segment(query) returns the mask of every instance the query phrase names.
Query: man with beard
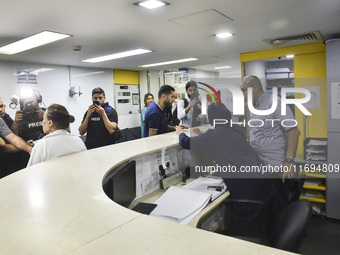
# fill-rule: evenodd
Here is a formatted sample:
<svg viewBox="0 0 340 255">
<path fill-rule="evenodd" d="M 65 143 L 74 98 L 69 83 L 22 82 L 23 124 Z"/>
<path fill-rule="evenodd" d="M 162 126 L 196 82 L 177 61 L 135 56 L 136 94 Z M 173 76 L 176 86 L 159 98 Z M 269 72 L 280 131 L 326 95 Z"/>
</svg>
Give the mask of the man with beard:
<svg viewBox="0 0 340 255">
<path fill-rule="evenodd" d="M 199 95 L 197 87 L 197 83 L 192 80 L 187 83 L 185 87 L 187 94 L 187 96 L 181 100 L 178 101 L 177 110 L 177 116 L 180 121 L 181 124 L 184 124 L 190 127 L 193 127 L 200 126 L 200 120 L 199 116 L 201 112 L 201 107 L 200 102 L 198 97 Z"/>
<path fill-rule="evenodd" d="M 115 109 L 110 106 L 108 102 L 105 102 L 106 98 L 105 93 L 103 89 L 99 87 L 92 89 L 92 104 L 88 108 L 84 115 L 82 122 L 78 129 L 81 136 L 86 133 L 86 137 L 85 144 L 87 149 L 91 149 L 100 147 L 115 143 L 119 136 L 116 137 L 118 130 L 118 115 Z"/>
<path fill-rule="evenodd" d="M 158 99 L 150 104 L 145 114 L 145 122 L 144 137 L 147 137 L 165 133 L 171 131 L 175 131 L 175 127 L 168 125 L 168 120 L 165 114 L 164 109 L 166 107 L 170 107 L 175 99 L 175 90 L 172 86 L 168 85 L 163 85 L 159 90 L 158 95 Z M 180 125 L 184 128 L 189 128 L 185 125 Z"/>
</svg>

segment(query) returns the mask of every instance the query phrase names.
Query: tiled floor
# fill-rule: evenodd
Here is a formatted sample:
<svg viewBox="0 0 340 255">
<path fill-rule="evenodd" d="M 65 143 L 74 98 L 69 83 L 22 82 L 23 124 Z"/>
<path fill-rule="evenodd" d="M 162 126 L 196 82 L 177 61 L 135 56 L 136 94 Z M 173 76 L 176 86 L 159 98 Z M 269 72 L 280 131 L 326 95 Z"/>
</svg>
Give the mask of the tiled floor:
<svg viewBox="0 0 340 255">
<path fill-rule="evenodd" d="M 307 230 L 307 234 L 303 241 L 302 245 L 300 249 L 300 253 L 306 255 L 320 255 L 318 254 L 326 255 L 336 255 L 340 254 L 340 221 L 336 221 L 328 219 L 327 218 L 313 215 L 312 219 L 309 226 Z"/>
</svg>

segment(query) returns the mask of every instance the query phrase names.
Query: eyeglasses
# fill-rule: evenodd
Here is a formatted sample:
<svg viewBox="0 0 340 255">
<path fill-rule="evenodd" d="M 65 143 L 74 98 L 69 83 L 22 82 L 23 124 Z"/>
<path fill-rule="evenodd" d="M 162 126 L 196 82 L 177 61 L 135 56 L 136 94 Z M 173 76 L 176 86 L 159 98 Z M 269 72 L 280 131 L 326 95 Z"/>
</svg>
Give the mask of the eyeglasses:
<svg viewBox="0 0 340 255">
<path fill-rule="evenodd" d="M 243 93 L 247 91 L 247 89 L 248 87 L 252 87 L 254 86 L 249 86 L 247 87 L 245 87 L 241 88 L 241 90 Z"/>
<path fill-rule="evenodd" d="M 0 104 L 0 108 L 3 108 L 4 106 L 4 104 Z"/>
</svg>

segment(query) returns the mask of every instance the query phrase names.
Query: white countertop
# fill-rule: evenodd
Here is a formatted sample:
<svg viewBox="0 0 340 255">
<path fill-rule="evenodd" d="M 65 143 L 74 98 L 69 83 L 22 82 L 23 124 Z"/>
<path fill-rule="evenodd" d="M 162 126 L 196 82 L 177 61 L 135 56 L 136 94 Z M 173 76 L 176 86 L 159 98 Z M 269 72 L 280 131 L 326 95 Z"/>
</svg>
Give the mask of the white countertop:
<svg viewBox="0 0 340 255">
<path fill-rule="evenodd" d="M 178 145 L 178 136 L 173 132 L 164 135 L 136 140 L 69 155 L 41 163 L 17 172 L 0 180 L 0 254 L 139 254 L 276 254 L 287 254 L 286 252 L 216 234 L 137 213 L 120 206 L 109 199 L 102 190 L 102 179 L 113 167 L 131 158 L 159 150 L 163 147 L 169 147 Z"/>
</svg>

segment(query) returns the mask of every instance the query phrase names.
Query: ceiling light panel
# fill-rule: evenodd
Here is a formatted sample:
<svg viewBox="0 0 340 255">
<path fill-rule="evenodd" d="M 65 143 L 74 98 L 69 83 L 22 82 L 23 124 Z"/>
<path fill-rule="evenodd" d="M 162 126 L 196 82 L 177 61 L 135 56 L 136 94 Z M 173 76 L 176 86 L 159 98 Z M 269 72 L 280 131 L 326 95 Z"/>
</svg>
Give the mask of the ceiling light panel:
<svg viewBox="0 0 340 255">
<path fill-rule="evenodd" d="M 214 69 L 219 69 L 217 70 L 222 69 L 228 69 L 232 67 L 230 66 L 221 66 L 219 67 L 214 67 Z"/>
<path fill-rule="evenodd" d="M 103 56 L 80 61 L 82 62 L 95 63 L 102 62 L 115 59 L 124 58 L 126 57 L 138 55 L 152 52 L 152 51 L 144 49 L 134 49 L 136 50 L 127 51 Z"/>
<path fill-rule="evenodd" d="M 147 1 L 146 1 L 135 3 L 136 5 L 149 9 L 154 9 L 164 6 L 169 4 L 167 3 L 162 1 L 154 0 L 149 0 Z"/>
<path fill-rule="evenodd" d="M 187 59 L 182 59 L 170 61 L 157 63 L 144 65 L 138 66 L 139 67 L 144 67 L 142 68 L 148 67 L 152 67 L 156 66 L 167 65 L 180 63 L 194 61 L 200 60 L 196 58 L 185 58 Z"/>
<path fill-rule="evenodd" d="M 219 38 L 227 38 L 233 36 L 233 34 L 228 32 L 224 32 L 224 33 L 215 34 L 214 36 L 218 37 Z"/>
<path fill-rule="evenodd" d="M 31 49 L 37 47 L 53 42 L 66 38 L 70 37 L 71 35 L 54 32 L 48 31 L 44 31 L 39 33 L 18 41 L 7 45 L 0 48 L 0 54 L 4 54 L 11 55 Z"/>
</svg>

